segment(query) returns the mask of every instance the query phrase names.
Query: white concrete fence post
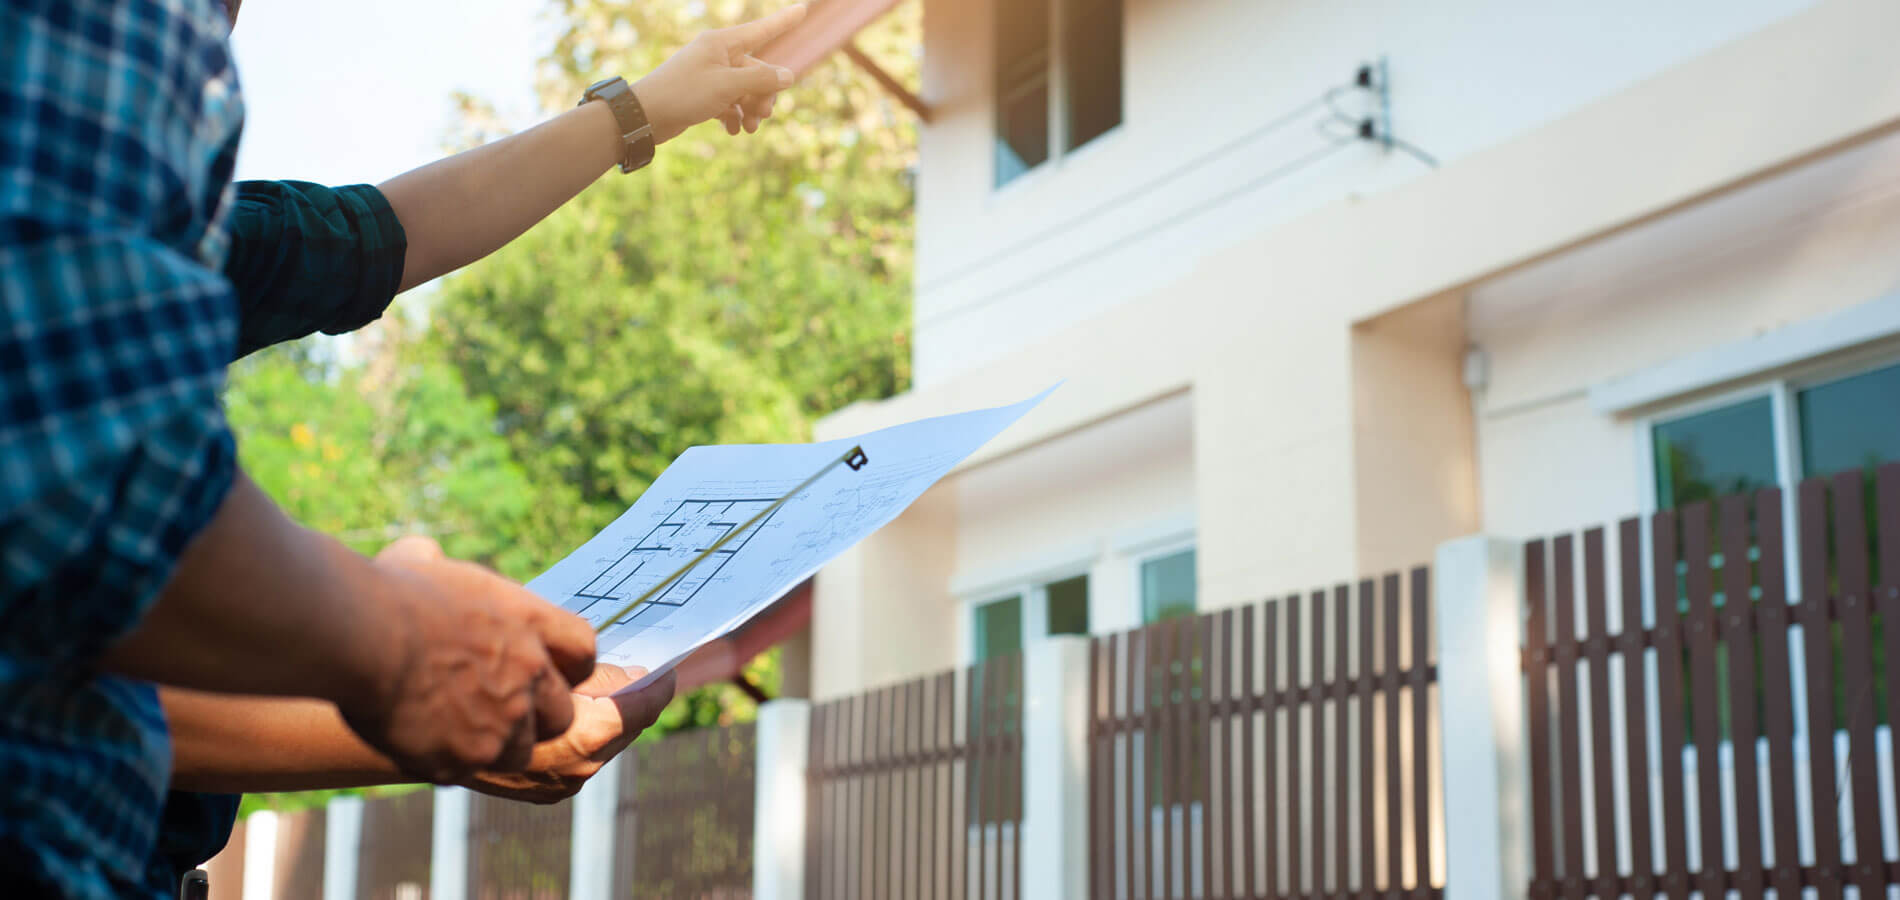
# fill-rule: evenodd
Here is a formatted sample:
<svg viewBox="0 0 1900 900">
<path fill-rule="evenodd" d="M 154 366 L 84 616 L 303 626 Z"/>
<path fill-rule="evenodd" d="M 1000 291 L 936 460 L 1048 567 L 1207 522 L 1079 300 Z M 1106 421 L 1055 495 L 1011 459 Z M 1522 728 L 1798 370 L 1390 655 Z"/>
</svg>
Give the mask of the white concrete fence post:
<svg viewBox="0 0 1900 900">
<path fill-rule="evenodd" d="M 364 799 L 357 796 L 339 796 L 332 799 L 327 806 L 325 818 L 325 835 L 322 891 L 324 900 L 353 900 L 357 894 L 358 868 L 364 810 Z"/>
<path fill-rule="evenodd" d="M 278 814 L 269 810 L 254 812 L 245 820 L 246 834 L 240 893 L 243 900 L 271 900 L 274 889 Z"/>
<path fill-rule="evenodd" d="M 1445 807 L 1447 891 L 1456 900 L 1512 900 L 1523 897 L 1528 887 L 1528 812 L 1524 682 L 1519 663 L 1524 613 L 1521 544 L 1480 535 L 1447 542 L 1437 548 L 1433 577 L 1439 649 L 1438 677 L 1443 745 Z"/>
<path fill-rule="evenodd" d="M 1084 898 L 1087 891 L 1087 787 L 1088 669 L 1089 639 L 1078 636 L 1058 636 L 1031 644 L 1024 652 L 1023 761 L 1024 766 L 1021 833 L 1021 882 L 1023 896 L 1038 898 Z"/>
<path fill-rule="evenodd" d="M 626 850 L 616 850 L 620 778 L 632 776 L 627 770 L 632 766 L 624 753 L 602 767 L 573 799 L 570 850 L 570 881 L 569 900 L 608 900 L 613 890 L 614 864 Z"/>
<path fill-rule="evenodd" d="M 433 819 L 430 896 L 434 900 L 468 900 L 468 845 L 472 795 L 466 789 L 450 787 L 435 788 Z"/>
<path fill-rule="evenodd" d="M 755 729 L 755 798 L 753 900 L 804 900 L 807 772 L 809 762 L 811 702 L 800 699 L 782 699 L 769 702 L 759 708 Z"/>
</svg>

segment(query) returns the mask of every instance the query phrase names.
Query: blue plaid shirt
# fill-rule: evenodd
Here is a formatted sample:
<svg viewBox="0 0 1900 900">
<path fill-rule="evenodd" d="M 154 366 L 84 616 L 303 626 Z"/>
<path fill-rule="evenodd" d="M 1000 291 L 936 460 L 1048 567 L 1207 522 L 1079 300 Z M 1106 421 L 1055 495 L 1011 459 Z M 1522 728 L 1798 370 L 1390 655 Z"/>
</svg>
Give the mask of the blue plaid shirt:
<svg viewBox="0 0 1900 900">
<path fill-rule="evenodd" d="M 214 514 L 235 473 L 233 442 L 216 397 L 238 335 L 238 308 L 219 269 L 226 250 L 224 217 L 242 106 L 226 40 L 228 22 L 215 0 L 11 0 L 0 7 L 0 774 L 0 866 L 10 890 L 29 896 L 151 896 L 139 886 L 154 841 L 171 751 L 152 687 L 96 673 L 97 655 L 134 626 L 169 577 L 187 542 Z"/>
</svg>

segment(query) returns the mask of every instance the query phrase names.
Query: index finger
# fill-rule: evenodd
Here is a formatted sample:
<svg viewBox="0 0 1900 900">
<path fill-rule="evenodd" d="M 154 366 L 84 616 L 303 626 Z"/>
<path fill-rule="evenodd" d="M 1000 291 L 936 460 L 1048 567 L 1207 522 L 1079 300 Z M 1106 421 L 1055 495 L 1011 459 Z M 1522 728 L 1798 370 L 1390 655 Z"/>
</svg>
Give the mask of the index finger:
<svg viewBox="0 0 1900 900">
<path fill-rule="evenodd" d="M 724 30 L 740 51 L 748 53 L 763 46 L 783 34 L 805 17 L 807 8 L 802 3 L 786 7 L 772 14 L 753 21 L 732 26 Z"/>
</svg>

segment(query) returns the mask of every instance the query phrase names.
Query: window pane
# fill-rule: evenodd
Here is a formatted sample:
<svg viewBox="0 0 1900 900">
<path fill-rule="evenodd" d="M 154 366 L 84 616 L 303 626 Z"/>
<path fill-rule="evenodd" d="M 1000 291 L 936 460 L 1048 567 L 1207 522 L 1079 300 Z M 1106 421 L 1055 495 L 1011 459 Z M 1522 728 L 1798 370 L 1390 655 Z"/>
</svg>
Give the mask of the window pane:
<svg viewBox="0 0 1900 900">
<path fill-rule="evenodd" d="M 1065 87 L 1067 92 L 1068 120 L 1067 150 L 1079 147 L 1120 124 L 1122 117 L 1122 10 L 1123 0 L 1062 0 L 1065 4 Z"/>
<path fill-rule="evenodd" d="M 1195 551 L 1193 549 L 1143 562 L 1140 569 L 1142 613 L 1144 624 L 1185 616 L 1192 616 L 1195 612 Z"/>
<path fill-rule="evenodd" d="M 1046 61 L 1049 45 L 1051 4 L 1046 0 L 1010 0 L 994 4 L 996 29 L 996 72 L 1003 73 L 1019 71 L 1024 61 L 1038 57 Z"/>
<path fill-rule="evenodd" d="M 1020 649 L 1022 644 L 1021 621 L 1022 602 L 1020 595 L 1007 598 L 976 607 L 974 628 L 975 658 L 978 662 L 1015 652 Z"/>
<path fill-rule="evenodd" d="M 1764 397 L 1659 424 L 1653 429 L 1658 508 L 1674 508 L 1690 503 L 1776 484 L 1775 449 L 1770 401 Z"/>
<path fill-rule="evenodd" d="M 1089 634 L 1088 579 L 1085 575 L 1047 584 L 1044 589 L 1047 599 L 1047 624 L 1049 635 L 1072 634 Z"/>
<path fill-rule="evenodd" d="M 1869 469 L 1882 463 L 1900 459 L 1900 366 L 1893 366 L 1802 390 L 1798 395 L 1803 477 L 1826 475 L 1857 468 Z"/>
<path fill-rule="evenodd" d="M 1046 79 L 1042 79 L 1013 98 L 999 98 L 999 118 L 996 145 L 996 184 L 1000 187 L 1047 160 L 1049 151 L 1048 128 L 1048 96 Z"/>
<path fill-rule="evenodd" d="M 996 4 L 996 53 L 994 75 L 996 111 L 995 182 L 999 187 L 1047 160 L 1049 153 L 1049 92 L 1050 4 L 1044 0 L 1018 0 Z"/>
</svg>

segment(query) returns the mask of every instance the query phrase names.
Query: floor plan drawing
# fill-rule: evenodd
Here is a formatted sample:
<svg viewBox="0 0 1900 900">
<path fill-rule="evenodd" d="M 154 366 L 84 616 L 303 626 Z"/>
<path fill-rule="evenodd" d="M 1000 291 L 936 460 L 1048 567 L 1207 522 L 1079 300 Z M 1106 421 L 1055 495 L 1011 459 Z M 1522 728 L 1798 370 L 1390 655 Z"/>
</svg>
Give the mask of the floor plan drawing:
<svg viewBox="0 0 1900 900">
<path fill-rule="evenodd" d="M 571 596 L 581 604 L 569 607 L 597 628 L 631 601 L 750 519 L 771 507 L 777 498 L 753 498 L 745 499 L 690 499 L 679 501 L 661 523 L 650 530 L 617 558 L 604 559 L 605 567 Z M 657 595 L 614 622 L 618 626 L 636 622 L 649 627 L 661 627 L 672 612 L 689 604 L 752 539 L 772 521 L 769 515 L 707 557 Z"/>
<path fill-rule="evenodd" d="M 699 646 L 745 623 L 841 553 L 898 516 L 959 463 L 1042 400 L 1046 392 L 1016 404 L 920 420 L 852 438 L 809 444 L 699 446 L 687 450 L 618 518 L 526 586 L 545 599 L 582 618 L 597 631 L 598 661 L 648 670 L 636 685 L 657 677 Z"/>
</svg>

